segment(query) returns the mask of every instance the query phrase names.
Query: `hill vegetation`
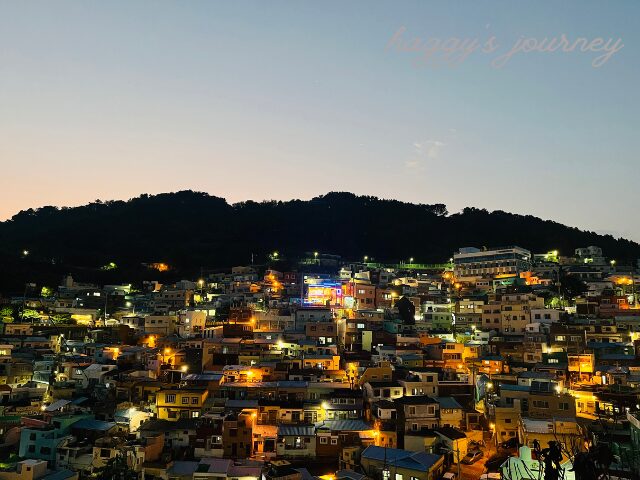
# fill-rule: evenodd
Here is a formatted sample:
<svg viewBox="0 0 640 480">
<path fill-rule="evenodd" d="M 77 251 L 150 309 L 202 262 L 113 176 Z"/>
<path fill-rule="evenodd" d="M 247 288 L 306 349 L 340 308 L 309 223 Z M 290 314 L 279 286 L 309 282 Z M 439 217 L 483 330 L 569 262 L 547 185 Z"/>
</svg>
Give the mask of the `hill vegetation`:
<svg viewBox="0 0 640 480">
<path fill-rule="evenodd" d="M 607 255 L 622 261 L 640 258 L 640 244 L 586 231 L 530 216 L 472 208 L 451 215 L 444 204 L 415 204 L 335 191 L 306 201 L 302 200 L 229 203 L 224 199 L 201 192 L 182 191 L 156 195 L 144 195 L 125 201 L 97 201 L 81 207 L 67 208 L 45 207 L 22 211 L 0 225 L 0 262 L 3 266 L 0 281 L 0 291 L 20 291 L 26 281 L 56 284 L 64 273 L 73 272 L 83 281 L 131 281 L 139 278 L 158 279 L 198 274 L 201 268 L 226 267 L 250 263 L 253 254 L 256 263 L 264 263 L 270 252 L 278 251 L 291 260 L 309 250 L 337 254 L 347 259 L 361 259 L 365 254 L 379 261 L 396 261 L 413 257 L 416 262 L 444 262 L 460 246 L 518 245 L 539 253 L 555 249 L 567 254 L 581 246 L 596 245 L 602 247 Z M 150 272 L 142 263 L 164 262 L 173 268 L 168 272 Z"/>
</svg>

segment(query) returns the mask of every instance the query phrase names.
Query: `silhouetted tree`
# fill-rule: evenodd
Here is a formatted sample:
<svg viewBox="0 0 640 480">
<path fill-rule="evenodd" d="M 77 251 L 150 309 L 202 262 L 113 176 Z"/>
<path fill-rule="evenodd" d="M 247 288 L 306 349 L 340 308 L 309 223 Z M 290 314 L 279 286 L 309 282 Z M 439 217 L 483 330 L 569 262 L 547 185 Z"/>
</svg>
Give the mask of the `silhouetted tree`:
<svg viewBox="0 0 640 480">
<path fill-rule="evenodd" d="M 118 455 L 108 460 L 105 466 L 98 469 L 94 474 L 95 478 L 102 480 L 138 480 L 139 474 L 137 473 L 129 467 L 125 454 L 119 453 Z"/>
<path fill-rule="evenodd" d="M 574 298 L 586 292 L 588 288 L 585 282 L 575 276 L 571 275 L 562 275 L 560 278 L 560 282 L 561 284 L 560 289 L 564 297 L 570 299 Z"/>
<path fill-rule="evenodd" d="M 400 317 L 405 325 L 415 325 L 415 306 L 408 298 L 403 296 L 395 303 L 395 307 L 398 309 Z"/>
</svg>

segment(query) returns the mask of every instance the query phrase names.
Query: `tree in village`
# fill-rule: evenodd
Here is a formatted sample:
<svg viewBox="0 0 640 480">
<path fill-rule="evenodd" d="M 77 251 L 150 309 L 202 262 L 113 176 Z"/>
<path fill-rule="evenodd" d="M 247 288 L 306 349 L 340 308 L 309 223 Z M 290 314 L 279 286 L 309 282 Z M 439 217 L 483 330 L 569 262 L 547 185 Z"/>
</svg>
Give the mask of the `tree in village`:
<svg viewBox="0 0 640 480">
<path fill-rule="evenodd" d="M 102 480 L 138 480 L 139 474 L 128 466 L 126 454 L 120 453 L 107 461 L 106 465 L 97 469 L 94 475 L 94 478 Z"/>
</svg>

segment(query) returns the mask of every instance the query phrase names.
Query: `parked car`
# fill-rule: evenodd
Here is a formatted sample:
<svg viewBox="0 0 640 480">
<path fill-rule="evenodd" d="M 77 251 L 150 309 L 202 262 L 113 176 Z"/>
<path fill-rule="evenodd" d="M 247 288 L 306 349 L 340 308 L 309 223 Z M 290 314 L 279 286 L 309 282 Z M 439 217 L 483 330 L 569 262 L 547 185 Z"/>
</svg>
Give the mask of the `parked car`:
<svg viewBox="0 0 640 480">
<path fill-rule="evenodd" d="M 451 472 L 447 472 L 442 476 L 442 480 L 456 480 L 457 478 L 456 474 Z"/>
<path fill-rule="evenodd" d="M 503 449 L 515 449 L 519 448 L 520 445 L 517 437 L 513 437 L 508 440 L 504 442 L 501 443 L 500 446 Z"/>
<path fill-rule="evenodd" d="M 511 456 L 504 453 L 493 454 L 490 458 L 488 458 L 485 464 L 485 468 L 486 468 L 488 472 L 497 472 L 500 468 L 503 463 Z"/>
<path fill-rule="evenodd" d="M 481 458 L 483 457 L 483 453 L 480 451 L 471 451 L 473 452 L 468 452 L 462 460 L 461 463 L 466 464 L 472 464 L 476 462 Z"/>
</svg>

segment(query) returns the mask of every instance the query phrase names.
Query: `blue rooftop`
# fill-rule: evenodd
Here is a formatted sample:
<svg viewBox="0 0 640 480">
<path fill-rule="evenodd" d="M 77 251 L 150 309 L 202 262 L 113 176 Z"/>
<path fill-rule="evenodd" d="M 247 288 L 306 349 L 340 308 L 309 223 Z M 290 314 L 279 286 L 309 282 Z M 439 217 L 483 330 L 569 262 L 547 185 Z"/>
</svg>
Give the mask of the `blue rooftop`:
<svg viewBox="0 0 640 480">
<path fill-rule="evenodd" d="M 600 356 L 600 360 L 634 360 L 635 356 L 632 354 L 604 354 Z"/>
<path fill-rule="evenodd" d="M 452 397 L 434 397 L 440 406 L 441 409 L 462 409 L 463 407 Z"/>
<path fill-rule="evenodd" d="M 590 341 L 585 345 L 589 348 L 597 349 L 600 348 L 626 347 L 630 347 L 630 345 L 626 343 L 618 342 L 606 342 Z"/>
<path fill-rule="evenodd" d="M 441 456 L 424 452 L 413 452 L 405 450 L 390 448 L 386 448 L 375 446 L 369 446 L 362 453 L 362 458 L 381 461 L 386 461 L 388 465 L 418 471 L 427 472 L 442 458 Z"/>
<path fill-rule="evenodd" d="M 351 420 L 328 420 L 316 424 L 316 428 L 320 429 L 324 428 L 329 429 L 332 431 L 365 431 L 370 430 L 374 427 L 372 425 L 362 420 L 356 419 Z"/>
<path fill-rule="evenodd" d="M 500 384 L 500 388 L 501 390 L 510 391 L 523 391 L 527 392 L 530 391 L 530 386 L 522 385 L 502 384 Z"/>
<path fill-rule="evenodd" d="M 86 418 L 74 423 L 72 426 L 73 429 L 94 430 L 101 431 L 107 431 L 114 427 L 116 424 L 112 422 L 107 422 L 99 420 Z"/>
</svg>

